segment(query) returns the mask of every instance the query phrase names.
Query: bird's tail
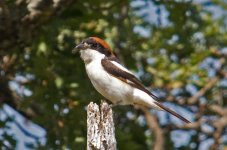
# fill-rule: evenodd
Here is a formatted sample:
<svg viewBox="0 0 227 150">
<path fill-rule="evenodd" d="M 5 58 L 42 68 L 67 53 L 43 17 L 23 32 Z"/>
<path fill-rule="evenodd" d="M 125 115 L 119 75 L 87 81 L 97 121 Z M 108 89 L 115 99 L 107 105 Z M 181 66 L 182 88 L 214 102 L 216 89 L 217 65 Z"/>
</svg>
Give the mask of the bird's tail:
<svg viewBox="0 0 227 150">
<path fill-rule="evenodd" d="M 141 91 L 143 90 L 136 89 L 135 88 L 133 97 L 134 99 L 134 103 L 137 104 L 151 108 L 155 108 L 155 109 L 167 111 L 169 113 L 173 115 L 186 123 L 190 123 L 190 121 L 189 121 L 185 118 L 174 111 L 166 107 L 162 104 L 155 100 L 158 100 L 158 98 L 152 94 L 147 90 L 147 92 Z"/>
<path fill-rule="evenodd" d="M 154 105 L 155 104 L 162 109 L 173 115 L 186 123 L 191 123 L 191 122 L 179 114 L 172 110 L 160 103 L 156 101 L 153 101 Z"/>
</svg>

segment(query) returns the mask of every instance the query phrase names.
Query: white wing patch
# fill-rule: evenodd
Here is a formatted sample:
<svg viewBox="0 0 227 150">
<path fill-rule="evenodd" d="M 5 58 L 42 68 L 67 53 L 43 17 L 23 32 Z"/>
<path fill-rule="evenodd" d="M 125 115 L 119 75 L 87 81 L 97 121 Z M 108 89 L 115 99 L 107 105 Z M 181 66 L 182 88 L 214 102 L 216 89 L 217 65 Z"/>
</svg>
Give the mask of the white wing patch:
<svg viewBox="0 0 227 150">
<path fill-rule="evenodd" d="M 113 65 L 114 63 L 114 65 L 122 70 L 131 74 L 134 74 L 126 68 L 120 64 L 114 61 L 110 61 Z"/>
</svg>

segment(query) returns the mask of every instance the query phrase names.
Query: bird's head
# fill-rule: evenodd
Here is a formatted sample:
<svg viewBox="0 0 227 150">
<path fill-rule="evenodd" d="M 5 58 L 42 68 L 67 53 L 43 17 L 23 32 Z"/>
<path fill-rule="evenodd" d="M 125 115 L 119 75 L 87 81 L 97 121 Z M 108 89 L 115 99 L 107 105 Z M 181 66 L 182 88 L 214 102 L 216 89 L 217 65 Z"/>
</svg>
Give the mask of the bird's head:
<svg viewBox="0 0 227 150">
<path fill-rule="evenodd" d="M 85 64 L 86 64 L 94 60 L 101 59 L 105 57 L 114 58 L 116 58 L 115 54 L 112 51 L 109 45 L 103 40 L 97 37 L 90 37 L 84 40 L 79 44 L 72 50 L 72 53 L 77 53 L 79 51 L 81 54 L 81 58 L 84 60 Z"/>
<path fill-rule="evenodd" d="M 97 37 L 90 37 L 84 40 L 73 49 L 72 52 L 75 53 L 79 51 L 81 52 L 82 51 L 90 50 L 94 50 L 102 54 L 103 54 L 108 57 L 112 55 L 113 55 L 113 53 L 109 45 L 103 40 Z"/>
</svg>

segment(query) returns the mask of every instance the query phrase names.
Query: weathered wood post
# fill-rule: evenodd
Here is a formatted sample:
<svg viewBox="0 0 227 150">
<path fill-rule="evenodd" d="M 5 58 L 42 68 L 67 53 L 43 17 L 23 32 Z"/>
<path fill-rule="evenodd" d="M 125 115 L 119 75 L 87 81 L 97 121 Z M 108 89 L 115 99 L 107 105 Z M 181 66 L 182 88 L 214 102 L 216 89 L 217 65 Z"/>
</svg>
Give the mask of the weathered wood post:
<svg viewBox="0 0 227 150">
<path fill-rule="evenodd" d="M 87 150 L 116 150 L 116 146 L 115 131 L 113 119 L 113 114 L 111 106 L 106 102 L 102 100 L 100 108 L 99 107 L 96 103 L 91 102 L 88 106 L 87 111 Z"/>
</svg>

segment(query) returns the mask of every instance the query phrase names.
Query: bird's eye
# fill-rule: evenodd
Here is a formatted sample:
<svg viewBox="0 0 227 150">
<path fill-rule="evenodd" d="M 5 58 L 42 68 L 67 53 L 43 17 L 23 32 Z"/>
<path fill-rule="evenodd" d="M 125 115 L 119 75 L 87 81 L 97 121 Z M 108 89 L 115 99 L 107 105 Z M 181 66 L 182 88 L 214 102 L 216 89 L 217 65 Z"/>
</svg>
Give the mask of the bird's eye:
<svg viewBox="0 0 227 150">
<path fill-rule="evenodd" d="M 92 43 L 91 42 L 90 47 L 95 48 L 97 47 L 97 43 Z"/>
</svg>

